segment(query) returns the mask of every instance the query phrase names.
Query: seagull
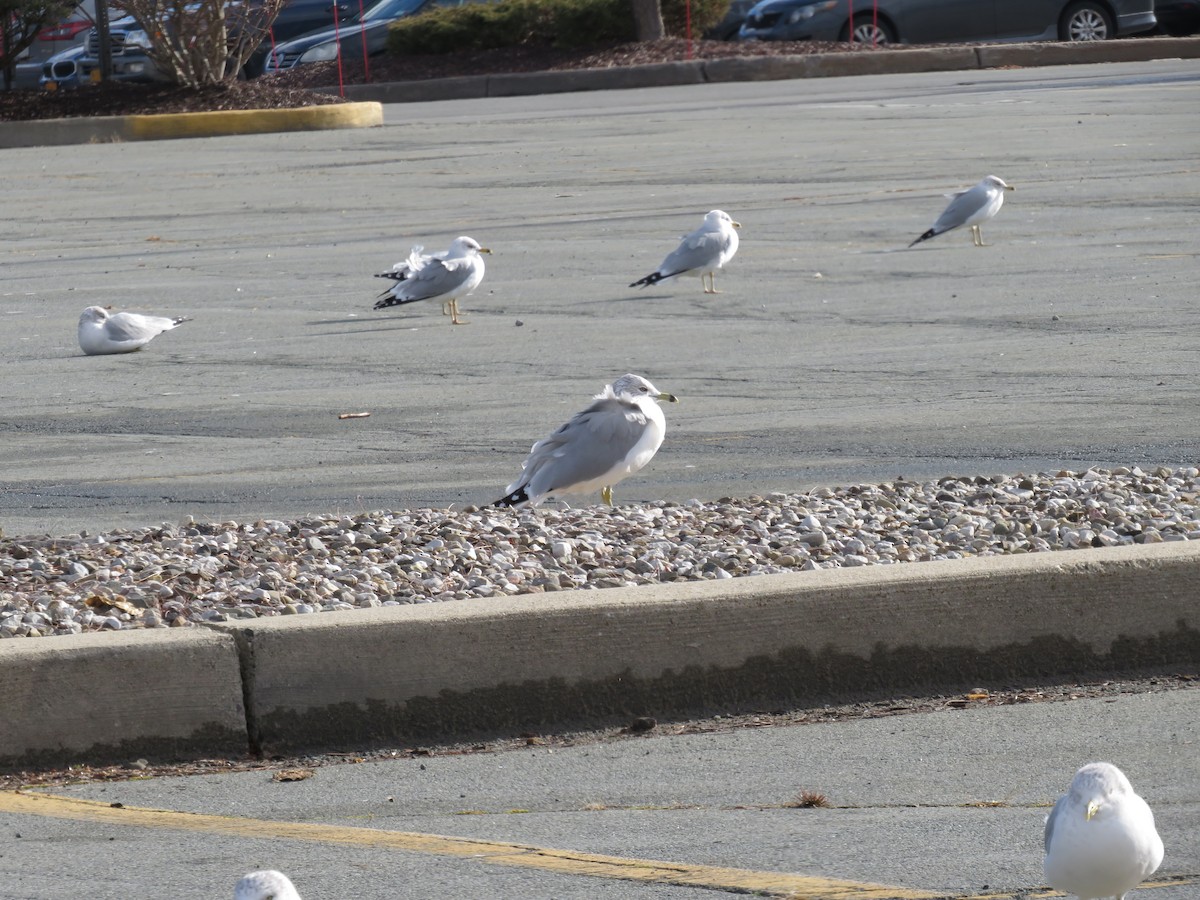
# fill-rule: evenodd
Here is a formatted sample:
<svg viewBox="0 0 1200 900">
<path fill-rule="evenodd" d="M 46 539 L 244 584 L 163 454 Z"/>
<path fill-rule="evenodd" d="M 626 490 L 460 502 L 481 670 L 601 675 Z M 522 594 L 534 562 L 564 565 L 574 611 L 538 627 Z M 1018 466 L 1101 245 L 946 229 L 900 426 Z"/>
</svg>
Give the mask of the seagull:
<svg viewBox="0 0 1200 900">
<path fill-rule="evenodd" d="M 988 175 L 974 187 L 947 195 L 953 199 L 930 229 L 925 232 L 910 244 L 910 248 L 921 242 L 963 225 L 970 225 L 974 245 L 978 247 L 986 246 L 983 241 L 980 226 L 998 213 L 1004 203 L 1004 192 L 1016 189 L 997 176 Z"/>
<path fill-rule="evenodd" d="M 689 272 L 699 271 L 705 293 L 719 293 L 715 287 L 715 272 L 729 262 L 737 252 L 739 240 L 736 230 L 741 225 L 722 210 L 713 210 L 707 213 L 701 226 L 683 237 L 678 247 L 667 256 L 655 272 L 631 284 L 630 287 L 654 285 L 663 280 Z"/>
<path fill-rule="evenodd" d="M 502 507 L 513 507 L 527 503 L 536 508 L 547 496 L 571 493 L 589 493 L 599 487 L 603 503 L 612 506 L 612 486 L 643 468 L 655 455 L 665 436 L 665 416 L 656 401 L 679 402 L 674 395 L 660 391 L 645 378 L 634 374 L 626 374 L 616 380 L 593 398 L 593 403 L 578 413 L 548 437 L 534 444 L 516 481 L 507 487 L 505 496 L 492 505 Z"/>
<path fill-rule="evenodd" d="M 1123 899 L 1129 891 L 1158 869 L 1164 854 L 1163 844 L 1155 828 L 1153 814 L 1147 803 L 1135 793 L 1127 777 L 1115 765 L 1100 762 L 1087 764 L 1077 771 L 1066 794 L 1059 798 L 1046 821 L 1044 836 L 1045 853 L 1044 872 L 1050 885 L 1059 890 L 1075 894 L 1082 900 Z"/>
<path fill-rule="evenodd" d="M 453 241 L 447 251 L 427 256 L 420 245 L 414 247 L 407 260 L 394 266 L 392 272 L 382 275 L 396 281 L 396 285 L 383 292 L 373 308 L 377 310 L 396 305 L 428 299 L 443 299 L 443 314 L 448 310 L 452 318 L 452 324 L 467 324 L 459 316 L 457 299 L 471 294 L 484 278 L 485 266 L 481 254 L 492 252 L 470 237 L 460 236 Z"/>
<path fill-rule="evenodd" d="M 239 880 L 235 888 L 234 900 L 302 900 L 293 884 L 286 875 L 274 870 L 263 870 L 249 873 Z"/>
<path fill-rule="evenodd" d="M 171 330 L 192 319 L 185 317 L 168 318 L 127 312 L 110 313 L 105 307 L 92 306 L 85 309 L 81 315 L 78 326 L 78 339 L 81 349 L 88 355 L 100 355 L 132 352 L 140 349 L 161 333 Z"/>
</svg>

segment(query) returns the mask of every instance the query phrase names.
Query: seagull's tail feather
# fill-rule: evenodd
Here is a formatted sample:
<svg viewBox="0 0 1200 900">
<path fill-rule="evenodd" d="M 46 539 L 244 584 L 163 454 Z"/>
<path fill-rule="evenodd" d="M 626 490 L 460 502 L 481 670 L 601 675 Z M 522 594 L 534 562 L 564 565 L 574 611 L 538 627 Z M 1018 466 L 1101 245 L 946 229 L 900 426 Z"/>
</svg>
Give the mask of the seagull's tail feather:
<svg viewBox="0 0 1200 900">
<path fill-rule="evenodd" d="M 401 271 L 392 271 L 376 274 L 375 277 L 382 278 L 386 278 L 398 282 L 406 280 L 410 274 L 408 270 Z"/>
<path fill-rule="evenodd" d="M 934 228 L 930 228 L 912 242 L 909 246 L 910 248 L 923 241 L 931 238 L 939 234 Z"/>
<path fill-rule="evenodd" d="M 527 486 L 521 486 L 511 492 L 504 497 L 494 502 L 491 506 L 498 507 L 515 507 L 529 502 L 530 498 L 528 493 Z"/>
</svg>

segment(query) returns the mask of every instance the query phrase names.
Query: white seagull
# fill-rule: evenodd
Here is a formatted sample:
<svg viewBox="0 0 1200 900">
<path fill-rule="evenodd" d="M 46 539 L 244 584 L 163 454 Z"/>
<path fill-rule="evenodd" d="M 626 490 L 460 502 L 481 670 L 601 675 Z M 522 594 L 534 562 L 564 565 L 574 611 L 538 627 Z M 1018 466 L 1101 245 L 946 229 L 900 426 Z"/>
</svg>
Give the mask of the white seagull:
<svg viewBox="0 0 1200 900">
<path fill-rule="evenodd" d="M 548 437 L 535 443 L 523 464 L 520 477 L 506 488 L 506 496 L 495 502 L 495 506 L 539 505 L 547 496 L 571 493 L 588 493 L 600 488 L 603 503 L 612 506 L 612 486 L 643 468 L 655 455 L 665 436 L 665 417 L 657 401 L 679 402 L 674 395 L 660 391 L 644 377 L 626 373 L 593 398 L 594 403 L 578 413 Z"/>
<path fill-rule="evenodd" d="M 715 287 L 715 272 L 731 260 L 736 253 L 739 245 L 739 239 L 736 229 L 741 226 L 722 210 L 713 210 L 707 213 L 701 226 L 681 239 L 679 246 L 666 257 L 655 272 L 631 284 L 630 287 L 654 285 L 663 280 L 690 272 L 699 272 L 705 293 L 719 293 Z"/>
<path fill-rule="evenodd" d="M 914 240 L 909 247 L 963 225 L 970 225 L 974 245 L 978 247 L 986 246 L 983 242 L 980 225 L 995 216 L 1003 205 L 1005 191 L 1016 189 L 995 175 L 990 175 L 969 189 L 946 195 L 953 199 L 931 228 Z"/>
<path fill-rule="evenodd" d="M 78 325 L 78 339 L 81 349 L 88 355 L 116 354 L 139 350 L 157 336 L 191 320 L 187 317 L 168 318 L 127 312 L 110 313 L 105 307 L 91 306 L 82 312 Z"/>
<path fill-rule="evenodd" d="M 1127 777 L 1115 765 L 1101 762 L 1087 764 L 1077 771 L 1066 794 L 1059 798 L 1047 819 L 1044 834 L 1044 873 L 1050 885 L 1058 890 L 1075 894 L 1082 900 L 1123 899 L 1129 891 L 1157 870 L 1163 858 L 1165 848 L 1155 828 L 1153 814 L 1147 803 L 1135 793 Z"/>
<path fill-rule="evenodd" d="M 295 887 L 288 877 L 280 872 L 272 870 L 263 870 L 249 873 L 239 880 L 235 888 L 234 900 L 302 900 Z"/>
<path fill-rule="evenodd" d="M 393 267 L 393 271 L 382 276 L 391 278 L 397 283 L 383 293 L 374 306 L 376 310 L 421 300 L 438 299 L 443 300 L 443 313 L 449 312 L 453 324 L 466 324 L 460 317 L 457 304 L 458 298 L 471 294 L 482 281 L 486 269 L 481 255 L 492 252 L 470 237 L 460 236 L 453 241 L 447 251 L 425 256 L 420 245 L 415 246 L 407 259 Z"/>
</svg>

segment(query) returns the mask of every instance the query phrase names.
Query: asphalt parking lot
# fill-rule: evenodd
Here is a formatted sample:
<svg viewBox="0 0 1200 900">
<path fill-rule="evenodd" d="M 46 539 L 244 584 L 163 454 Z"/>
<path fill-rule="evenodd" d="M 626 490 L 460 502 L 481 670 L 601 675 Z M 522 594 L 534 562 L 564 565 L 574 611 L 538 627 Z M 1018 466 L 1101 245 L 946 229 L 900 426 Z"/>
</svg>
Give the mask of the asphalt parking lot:
<svg viewBox="0 0 1200 900">
<path fill-rule="evenodd" d="M 0 522 L 6 533 L 69 532 L 193 517 L 216 520 L 491 501 L 513 476 L 530 444 L 560 423 L 612 377 L 636 370 L 684 401 L 668 410 L 668 438 L 650 468 L 618 490 L 617 500 L 709 498 L 888 478 L 1193 460 L 1198 434 L 1194 409 L 1196 257 L 1188 192 L 1198 128 L 1192 108 L 1200 64 L 1166 62 L 721 85 L 387 106 L 384 128 L 7 151 L 0 362 L 6 404 L 0 451 Z M 454 328 L 429 304 L 373 313 L 380 272 L 419 242 L 433 249 L 467 233 L 493 249 L 483 287 L 460 305 L 471 324 Z M 708 209 L 720 207 L 742 221 L 742 248 L 710 297 L 692 280 L 645 291 L 629 290 Z M 74 341 L 76 318 L 91 303 L 195 318 L 132 356 L 83 357 Z M 961 232 L 904 249 L 942 210 L 943 195 L 993 172 L 1018 187 L 977 250 Z"/>
<path fill-rule="evenodd" d="M 261 866 L 288 871 L 304 898 L 538 897 L 680 900 L 749 895 L 824 900 L 1018 900 L 1061 895 L 1041 893 L 1042 828 L 1049 808 L 1079 765 L 1102 757 L 1121 766 L 1152 807 L 1167 853 L 1155 884 L 1131 893 L 1130 900 L 1187 900 L 1196 896 L 1200 865 L 1194 836 L 1200 815 L 1196 758 L 1198 689 L 1187 688 L 1156 693 L 1115 692 L 1095 699 L 958 709 L 881 718 L 711 733 L 644 736 L 566 747 L 535 743 L 510 752 L 452 755 L 439 753 L 366 764 L 317 767 L 299 781 L 277 781 L 270 770 L 52 788 L 54 796 L 97 801 L 91 806 L 55 800 L 18 812 L 12 795 L 0 794 L 0 899 L 57 900 L 77 896 L 81 882 L 96 900 L 170 895 L 184 900 L 228 896 L 241 873 Z M 824 796 L 829 808 L 792 808 L 804 791 Z"/>
</svg>

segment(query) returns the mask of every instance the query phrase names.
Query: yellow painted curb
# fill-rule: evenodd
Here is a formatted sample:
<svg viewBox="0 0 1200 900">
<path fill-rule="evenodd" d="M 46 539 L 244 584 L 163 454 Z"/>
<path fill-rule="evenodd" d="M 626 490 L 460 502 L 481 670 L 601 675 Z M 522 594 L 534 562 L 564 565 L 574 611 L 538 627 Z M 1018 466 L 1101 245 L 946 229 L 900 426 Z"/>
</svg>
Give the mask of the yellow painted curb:
<svg viewBox="0 0 1200 900">
<path fill-rule="evenodd" d="M 210 136 L 370 127 L 383 125 L 382 105 L 377 102 L 352 102 L 346 103 L 287 109 L 221 111 L 192 113 L 137 115 L 126 117 L 125 138 L 132 140 L 155 140 Z"/>
</svg>

